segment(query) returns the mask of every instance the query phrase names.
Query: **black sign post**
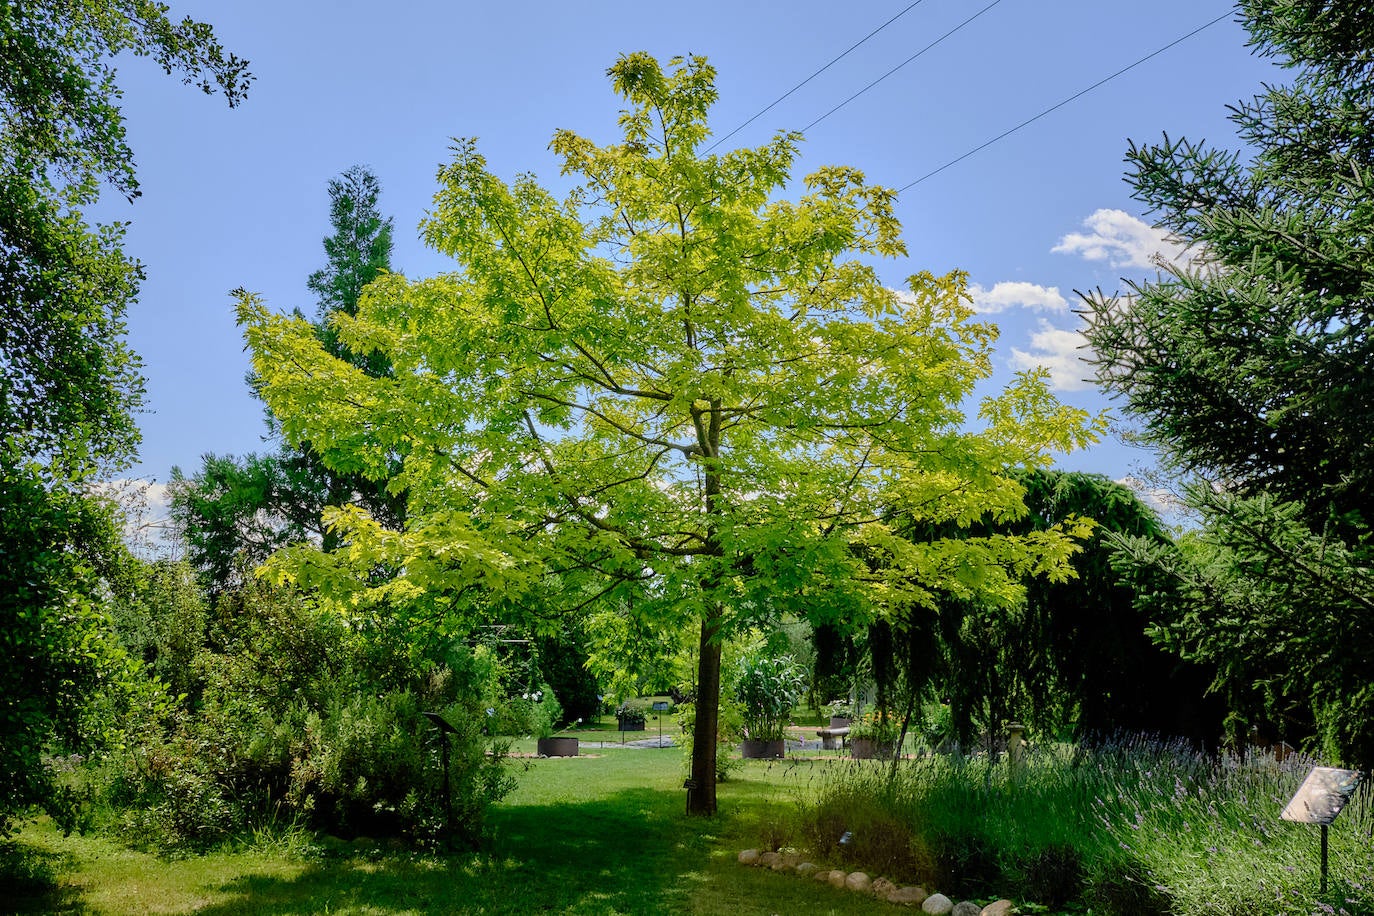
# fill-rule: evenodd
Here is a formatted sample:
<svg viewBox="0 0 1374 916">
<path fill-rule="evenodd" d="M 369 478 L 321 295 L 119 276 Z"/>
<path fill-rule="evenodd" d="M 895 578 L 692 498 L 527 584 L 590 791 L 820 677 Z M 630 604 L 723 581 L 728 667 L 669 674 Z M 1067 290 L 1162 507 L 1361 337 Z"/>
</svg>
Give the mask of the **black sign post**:
<svg viewBox="0 0 1374 916">
<path fill-rule="evenodd" d="M 437 712 L 423 712 L 422 714 L 439 730 L 441 737 L 441 757 L 444 779 L 442 790 L 442 800 L 445 813 L 447 831 L 452 836 L 452 812 L 450 792 L 450 763 L 449 752 L 450 736 L 457 733 L 457 729 Z"/>
<path fill-rule="evenodd" d="M 1283 820 L 1320 825 L 1320 842 L 1321 862 L 1320 893 L 1325 894 L 1328 886 L 1328 828 L 1350 799 L 1361 778 L 1360 772 L 1326 767 L 1314 767 L 1280 815 Z"/>
<path fill-rule="evenodd" d="M 662 713 L 668 710 L 669 706 L 668 702 L 664 701 L 654 701 L 652 707 L 656 714 L 659 728 L 659 739 L 658 746 L 661 750 L 663 746 L 662 741 Z"/>
</svg>

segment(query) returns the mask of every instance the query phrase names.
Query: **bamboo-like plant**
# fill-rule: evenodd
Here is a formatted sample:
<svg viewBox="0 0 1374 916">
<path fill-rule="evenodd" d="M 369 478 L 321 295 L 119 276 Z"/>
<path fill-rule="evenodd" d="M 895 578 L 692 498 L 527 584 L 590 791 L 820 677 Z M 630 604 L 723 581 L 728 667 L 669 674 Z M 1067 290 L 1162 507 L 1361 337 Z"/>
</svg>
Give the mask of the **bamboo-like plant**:
<svg viewBox="0 0 1374 916">
<path fill-rule="evenodd" d="M 750 740 L 775 741 L 783 739 L 792 710 L 802 695 L 805 686 L 803 673 L 791 656 L 772 656 L 762 651 L 747 656 L 742 660 L 736 695 L 742 706 L 745 730 Z"/>
</svg>

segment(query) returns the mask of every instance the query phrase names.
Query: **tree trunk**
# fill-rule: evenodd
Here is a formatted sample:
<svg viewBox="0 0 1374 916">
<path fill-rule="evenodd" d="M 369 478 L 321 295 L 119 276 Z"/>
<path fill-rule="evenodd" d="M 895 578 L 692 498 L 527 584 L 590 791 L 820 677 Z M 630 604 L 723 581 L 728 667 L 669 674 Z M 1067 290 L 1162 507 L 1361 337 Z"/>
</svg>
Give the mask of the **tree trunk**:
<svg viewBox="0 0 1374 916">
<path fill-rule="evenodd" d="M 713 609 L 710 616 L 702 621 L 699 651 L 698 679 L 693 740 L 691 774 L 688 785 L 687 810 L 688 815 L 713 816 L 717 810 L 716 787 L 716 765 L 721 666 L 721 644 L 717 637 L 720 613 Z"/>
</svg>

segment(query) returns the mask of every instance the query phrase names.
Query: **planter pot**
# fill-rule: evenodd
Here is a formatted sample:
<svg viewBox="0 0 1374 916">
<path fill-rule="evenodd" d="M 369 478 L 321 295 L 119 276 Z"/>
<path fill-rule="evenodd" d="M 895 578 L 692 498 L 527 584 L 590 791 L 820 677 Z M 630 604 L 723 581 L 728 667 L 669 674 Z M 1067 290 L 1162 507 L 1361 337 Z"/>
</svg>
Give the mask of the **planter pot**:
<svg viewBox="0 0 1374 916">
<path fill-rule="evenodd" d="M 537 751 L 540 756 L 549 757 L 569 757 L 578 755 L 578 739 L 574 737 L 554 737 L 550 738 L 538 738 L 537 743 Z"/>
<path fill-rule="evenodd" d="M 880 743 L 870 738 L 851 738 L 850 743 L 851 756 L 855 759 L 891 759 L 895 751 L 894 745 L 888 742 Z"/>
<path fill-rule="evenodd" d="M 744 739 L 741 745 L 741 757 L 748 759 L 779 759 L 785 757 L 785 741 L 781 739 L 770 741 Z"/>
<path fill-rule="evenodd" d="M 830 716 L 829 721 L 829 729 L 846 728 L 851 725 L 851 720 L 849 717 L 839 716 Z"/>
<path fill-rule="evenodd" d="M 645 731 L 645 722 L 642 720 L 627 720 L 623 718 L 617 718 L 619 731 Z"/>
</svg>

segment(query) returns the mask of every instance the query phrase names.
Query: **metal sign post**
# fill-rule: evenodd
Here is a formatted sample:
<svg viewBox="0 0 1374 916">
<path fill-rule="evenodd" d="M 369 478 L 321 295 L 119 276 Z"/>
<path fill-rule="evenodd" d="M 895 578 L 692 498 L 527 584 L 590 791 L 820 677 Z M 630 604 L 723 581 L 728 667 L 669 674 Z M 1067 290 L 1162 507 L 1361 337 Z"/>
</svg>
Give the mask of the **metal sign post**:
<svg viewBox="0 0 1374 916">
<path fill-rule="evenodd" d="M 668 710 L 669 706 L 668 702 L 664 701 L 655 701 L 652 705 L 653 710 L 655 711 L 658 722 L 659 730 L 659 735 L 658 746 L 661 750 L 663 746 L 662 741 L 662 713 Z"/>
<path fill-rule="evenodd" d="M 1283 820 L 1321 825 L 1320 844 L 1321 860 L 1320 893 L 1325 894 L 1328 886 L 1328 828 L 1350 799 L 1361 778 L 1361 774 L 1357 771 L 1325 767 L 1314 767 L 1280 815 Z"/>
</svg>

